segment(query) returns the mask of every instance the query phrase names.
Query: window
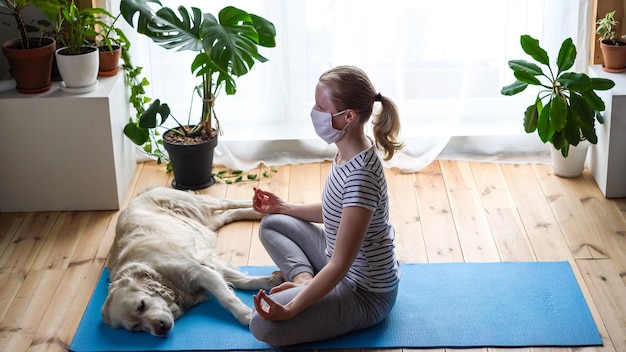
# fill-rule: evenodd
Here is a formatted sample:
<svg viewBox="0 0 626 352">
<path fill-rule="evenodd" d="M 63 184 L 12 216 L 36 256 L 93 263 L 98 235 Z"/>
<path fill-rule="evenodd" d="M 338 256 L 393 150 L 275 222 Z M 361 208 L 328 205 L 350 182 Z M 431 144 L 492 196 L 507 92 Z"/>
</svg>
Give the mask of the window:
<svg viewBox="0 0 626 352">
<path fill-rule="evenodd" d="M 588 38 L 587 17 L 589 0 L 570 1 L 566 0 L 450 0 L 436 1 L 414 0 L 386 0 L 383 7 L 380 1 L 364 0 L 329 0 L 183 1 L 161 0 L 167 6 L 195 6 L 215 14 L 226 4 L 236 6 L 269 19 L 276 25 L 278 47 L 261 50 L 269 62 L 256 64 L 252 72 L 237 81 L 238 91 L 235 96 L 219 95 L 216 108 L 225 135 L 220 139 L 221 156 L 216 156 L 216 161 L 241 168 L 252 167 L 260 160 L 274 165 L 273 153 L 299 161 L 332 157 L 334 150 L 317 138 L 310 123 L 309 112 L 313 104 L 313 91 L 319 75 L 328 68 L 342 64 L 356 65 L 365 70 L 381 93 L 395 100 L 402 116 L 402 138 L 408 143 L 398 166 L 410 170 L 419 169 L 437 157 L 445 147 L 461 146 L 461 153 L 475 153 L 498 157 L 508 153 L 520 155 L 548 152 L 535 135 L 525 135 L 522 126 L 522 114 L 533 94 L 529 91 L 526 96 L 506 97 L 499 95 L 501 87 L 515 81 L 507 65 L 508 60 L 526 58 L 519 45 L 519 35 L 529 34 L 538 39 L 551 56 L 555 57 L 563 40 L 571 36 L 578 48 L 577 71 L 587 67 Z M 194 53 L 165 50 L 150 42 L 141 44 L 133 55 L 138 65 L 144 66 L 152 84 L 153 96 L 169 103 L 176 118 L 188 116 L 192 87 L 198 82 L 189 69 Z M 283 148 L 276 143 L 292 143 Z M 459 136 L 455 144 L 449 141 Z"/>
</svg>

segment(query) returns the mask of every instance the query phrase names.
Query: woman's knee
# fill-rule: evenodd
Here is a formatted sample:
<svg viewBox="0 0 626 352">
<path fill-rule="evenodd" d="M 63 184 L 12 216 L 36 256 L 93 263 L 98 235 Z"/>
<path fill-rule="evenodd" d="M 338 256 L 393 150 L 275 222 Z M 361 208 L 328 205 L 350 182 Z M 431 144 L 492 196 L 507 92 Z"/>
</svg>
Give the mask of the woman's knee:
<svg viewBox="0 0 626 352">
<path fill-rule="evenodd" d="M 254 313 L 249 325 L 249 328 L 254 337 L 258 340 L 266 343 L 271 346 L 280 347 L 280 342 L 275 338 L 277 337 L 276 330 L 273 323 L 264 320 L 257 314 Z"/>
<path fill-rule="evenodd" d="M 258 235 L 262 243 L 266 243 L 267 239 L 271 237 L 270 233 L 275 231 L 274 226 L 276 215 L 277 214 L 268 214 L 263 217 L 260 222 Z"/>
<path fill-rule="evenodd" d="M 290 217 L 286 215 L 282 214 L 268 214 L 263 217 L 260 222 L 259 237 L 262 243 L 266 243 L 268 239 L 272 238 L 278 233 L 283 233 L 285 226 L 288 226 L 288 221 L 290 221 Z"/>
</svg>

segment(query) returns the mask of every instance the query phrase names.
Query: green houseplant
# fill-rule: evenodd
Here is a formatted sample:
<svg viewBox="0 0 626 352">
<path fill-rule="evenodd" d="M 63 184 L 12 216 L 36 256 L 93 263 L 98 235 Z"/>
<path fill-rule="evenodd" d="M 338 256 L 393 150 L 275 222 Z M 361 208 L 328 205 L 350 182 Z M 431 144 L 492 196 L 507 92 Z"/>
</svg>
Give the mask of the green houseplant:
<svg viewBox="0 0 626 352">
<path fill-rule="evenodd" d="M 502 88 L 501 94 L 511 96 L 522 92 L 530 85 L 541 87 L 533 102 L 524 113 L 524 128 L 527 133 L 537 132 L 542 142 L 551 144 L 563 157 L 567 158 L 570 150 L 570 146 L 577 146 L 580 142 L 585 140 L 592 144 L 597 143 L 595 122 L 603 123 L 603 118 L 600 112 L 605 110 L 605 105 L 602 99 L 596 94 L 595 90 L 608 90 L 614 86 L 614 82 L 610 79 L 598 78 L 591 78 L 584 73 L 567 72 L 573 67 L 577 53 L 571 37 L 564 40 L 560 48 L 556 62 L 556 73 L 551 66 L 549 57 L 546 51 L 539 45 L 539 41 L 528 35 L 522 35 L 520 41 L 523 51 L 532 57 L 536 62 L 531 62 L 524 60 L 512 60 L 507 63 L 512 70 L 517 81 Z"/>
<path fill-rule="evenodd" d="M 58 68 L 63 81 L 61 87 L 68 92 L 82 93 L 96 88 L 99 63 L 98 47 L 90 44 L 90 39 L 98 36 L 97 27 L 106 29 L 110 28 L 106 20 L 113 17 L 110 13 L 101 8 L 91 8 L 79 9 L 74 0 L 61 0 L 56 25 L 59 30 L 57 34 L 58 41 L 62 47 L 55 52 Z"/>
<path fill-rule="evenodd" d="M 128 54 L 130 47 L 130 42 L 121 28 L 115 25 L 122 14 L 120 14 L 111 20 L 113 21 L 102 29 L 96 39 L 96 45 L 99 51 L 99 76 L 111 76 L 116 74 L 119 70 L 118 64 L 123 50 Z M 123 62 L 129 61 L 130 57 L 126 56 Z"/>
<path fill-rule="evenodd" d="M 186 50 L 198 52 L 191 65 L 191 70 L 202 82 L 194 89 L 200 96 L 202 103 L 201 115 L 196 123 L 178 123 L 177 127 L 168 129 L 162 135 L 157 131 L 171 114 L 168 105 L 156 99 L 140 118 L 127 124 L 124 130 L 125 135 L 138 145 L 143 146 L 145 151 L 157 157 L 159 161 L 167 161 L 171 166 L 174 176 L 173 186 L 182 189 L 196 189 L 208 187 L 215 182 L 212 172 L 213 151 L 216 145 L 219 132 L 219 124 L 214 108 L 216 96 L 223 89 L 229 96 L 236 93 L 236 79 L 248 73 L 255 63 L 268 61 L 258 51 L 258 47 L 275 47 L 275 31 L 274 24 L 263 18 L 231 6 L 224 7 L 216 17 L 197 8 L 178 7 L 178 12 L 164 6 L 157 0 L 121 0 L 120 11 L 124 19 L 140 33 L 145 35 L 164 48 L 174 50 Z M 200 152 L 207 152 L 207 156 L 198 156 Z M 163 145 L 167 154 L 162 150 Z"/>
<path fill-rule="evenodd" d="M 51 19 L 58 11 L 58 2 L 54 0 L 0 0 L 0 14 L 13 18 L 17 29 L 18 37 L 7 41 L 2 44 L 2 50 L 10 65 L 12 74 L 16 81 L 16 89 L 23 93 L 38 93 L 48 90 L 51 85 L 51 71 L 54 52 L 56 48 L 56 43 L 54 39 L 44 35 L 43 24 L 39 23 L 32 24 L 24 18 L 23 11 L 30 6 L 34 6 L 42 10 L 45 15 Z M 38 35 L 30 36 L 34 32 Z"/>
<path fill-rule="evenodd" d="M 616 73 L 626 71 L 626 35 L 620 36 L 614 31 L 619 22 L 614 18 L 616 10 L 607 14 L 596 22 L 596 33 L 600 42 L 600 46 L 602 53 L 604 63 L 602 67 L 604 71 Z"/>
</svg>

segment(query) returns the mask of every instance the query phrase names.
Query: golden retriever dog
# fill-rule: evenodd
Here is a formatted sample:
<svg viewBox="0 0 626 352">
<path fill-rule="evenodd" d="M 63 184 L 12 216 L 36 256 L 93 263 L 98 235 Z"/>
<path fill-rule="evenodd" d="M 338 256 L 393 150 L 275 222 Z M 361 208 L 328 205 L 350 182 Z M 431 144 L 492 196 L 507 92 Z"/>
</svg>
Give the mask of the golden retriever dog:
<svg viewBox="0 0 626 352">
<path fill-rule="evenodd" d="M 110 269 L 108 295 L 101 310 L 104 323 L 114 328 L 121 328 L 133 331 L 145 331 L 156 336 L 165 337 L 174 326 L 174 322 L 189 308 L 204 301 L 209 293 L 242 324 L 248 325 L 252 314 L 252 309 L 237 298 L 232 287 L 248 290 L 269 289 L 284 281 L 279 273 L 258 277 L 248 276 L 226 261 L 219 259 L 214 249 L 217 239 L 216 232 L 221 226 L 237 220 L 259 220 L 263 215 L 253 210 L 251 201 L 239 201 L 213 198 L 207 195 L 200 195 L 168 188 L 160 187 L 146 191 L 131 201 L 126 209 L 120 213 L 116 228 L 116 236 L 110 253 L 109 264 Z"/>
</svg>

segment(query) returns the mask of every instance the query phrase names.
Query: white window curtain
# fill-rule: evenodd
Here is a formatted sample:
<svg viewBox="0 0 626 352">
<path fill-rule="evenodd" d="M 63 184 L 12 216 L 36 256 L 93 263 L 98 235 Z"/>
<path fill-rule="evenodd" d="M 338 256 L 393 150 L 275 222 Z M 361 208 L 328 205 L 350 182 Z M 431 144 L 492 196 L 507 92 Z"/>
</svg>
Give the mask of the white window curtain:
<svg viewBox="0 0 626 352">
<path fill-rule="evenodd" d="M 387 0 L 383 2 L 368 0 L 247 0 L 243 1 L 161 0 L 167 6 L 194 6 L 215 14 L 224 6 L 232 5 L 267 18 L 276 25 L 278 47 L 261 51 L 270 61 L 256 64 L 252 72 L 237 81 L 238 91 L 234 96 L 219 94 L 216 107 L 223 131 L 216 151 L 215 162 L 237 169 L 251 169 L 259 164 L 278 165 L 331 159 L 335 152 L 334 146 L 328 146 L 316 136 L 309 118 L 315 85 L 320 74 L 333 66 L 346 64 L 358 66 L 365 70 L 380 93 L 394 99 L 400 110 L 402 127 L 401 136 L 407 147 L 386 165 L 408 172 L 419 170 L 437 158 L 480 160 L 546 162 L 549 156 L 548 146 L 541 143 L 536 134 L 526 135 L 522 125 L 523 110 L 532 100 L 533 92 L 509 98 L 499 94 L 501 87 L 515 81 L 507 64 L 508 60 L 528 58 L 520 48 L 519 39 L 522 34 L 529 34 L 538 39 L 554 61 L 562 41 L 570 36 L 576 44 L 578 53 L 575 69 L 585 72 L 588 64 L 590 9 L 590 0 L 447 0 L 437 1 L 415 0 Z M 198 82 L 189 69 L 195 53 L 171 51 L 161 48 L 142 36 L 133 38 L 133 58 L 151 81 L 152 96 L 168 103 L 176 117 L 185 119 L 189 114 L 192 89 Z M 115 13 L 119 12 L 119 0 L 108 0 L 105 5 Z"/>
</svg>

